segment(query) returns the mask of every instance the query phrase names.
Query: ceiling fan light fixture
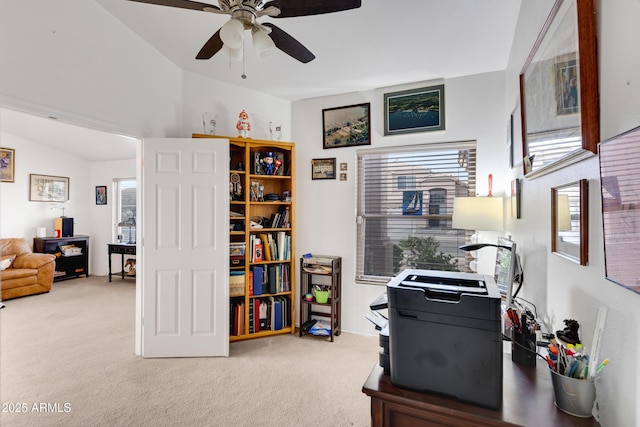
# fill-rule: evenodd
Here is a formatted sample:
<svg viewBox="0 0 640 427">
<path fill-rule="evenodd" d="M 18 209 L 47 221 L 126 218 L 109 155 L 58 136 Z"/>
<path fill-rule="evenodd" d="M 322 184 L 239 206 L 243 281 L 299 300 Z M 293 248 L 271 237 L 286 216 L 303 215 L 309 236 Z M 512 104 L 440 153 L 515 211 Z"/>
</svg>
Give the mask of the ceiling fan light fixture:
<svg viewBox="0 0 640 427">
<path fill-rule="evenodd" d="M 225 45 L 224 47 L 223 45 L 223 51 L 232 59 L 236 61 L 242 61 L 243 57 L 243 49 L 241 45 L 241 47 L 232 49 Z"/>
<path fill-rule="evenodd" d="M 220 32 L 220 37 L 224 44 L 226 46 L 231 49 L 236 49 L 242 47 L 243 38 L 244 26 L 242 22 L 236 19 L 230 19 L 221 27 Z"/>
<path fill-rule="evenodd" d="M 263 58 L 272 55 L 277 49 L 273 41 L 266 31 L 259 29 L 254 29 L 252 33 L 253 45 L 255 53 L 258 57 Z"/>
</svg>

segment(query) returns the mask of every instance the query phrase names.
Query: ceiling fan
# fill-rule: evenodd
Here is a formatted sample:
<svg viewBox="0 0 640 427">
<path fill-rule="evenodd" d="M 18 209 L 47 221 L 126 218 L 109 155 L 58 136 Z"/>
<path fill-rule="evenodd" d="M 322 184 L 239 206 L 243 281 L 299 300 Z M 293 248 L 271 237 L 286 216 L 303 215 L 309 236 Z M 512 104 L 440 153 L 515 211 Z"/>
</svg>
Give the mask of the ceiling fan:
<svg viewBox="0 0 640 427">
<path fill-rule="evenodd" d="M 224 48 L 231 57 L 238 60 L 242 58 L 243 36 L 244 30 L 251 30 L 255 52 L 261 57 L 269 55 L 276 47 L 302 63 L 308 63 L 316 57 L 311 52 L 293 37 L 275 25 L 268 23 L 259 23 L 256 19 L 266 16 L 274 18 L 281 18 L 305 16 L 337 12 L 361 7 L 361 0 L 310 0 L 306 1 L 296 0 L 218 0 L 218 6 L 200 2 L 185 0 L 129 0 L 137 2 L 230 15 L 231 19 L 226 23 L 208 40 L 197 54 L 195 59 L 209 59 Z"/>
</svg>

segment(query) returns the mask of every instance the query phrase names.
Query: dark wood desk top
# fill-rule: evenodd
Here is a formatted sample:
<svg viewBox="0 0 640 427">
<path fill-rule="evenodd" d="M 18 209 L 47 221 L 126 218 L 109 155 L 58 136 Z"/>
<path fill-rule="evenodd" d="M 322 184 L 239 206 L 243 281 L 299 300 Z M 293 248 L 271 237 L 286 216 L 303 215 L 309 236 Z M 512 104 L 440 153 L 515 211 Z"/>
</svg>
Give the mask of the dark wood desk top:
<svg viewBox="0 0 640 427">
<path fill-rule="evenodd" d="M 364 385 L 362 391 L 373 398 L 400 405 L 407 405 L 422 411 L 442 415 L 443 417 L 459 419 L 462 426 L 465 422 L 477 425 L 514 425 L 533 426 L 537 425 L 554 426 L 599 426 L 594 418 L 579 418 L 565 413 L 555 407 L 551 376 L 545 363 L 537 363 L 536 367 L 527 367 L 512 362 L 510 355 L 505 354 L 503 365 L 503 404 L 501 410 L 494 410 L 461 402 L 456 399 L 429 393 L 421 393 L 396 387 L 391 383 L 390 376 L 384 375 L 382 367 L 376 365 Z"/>
</svg>

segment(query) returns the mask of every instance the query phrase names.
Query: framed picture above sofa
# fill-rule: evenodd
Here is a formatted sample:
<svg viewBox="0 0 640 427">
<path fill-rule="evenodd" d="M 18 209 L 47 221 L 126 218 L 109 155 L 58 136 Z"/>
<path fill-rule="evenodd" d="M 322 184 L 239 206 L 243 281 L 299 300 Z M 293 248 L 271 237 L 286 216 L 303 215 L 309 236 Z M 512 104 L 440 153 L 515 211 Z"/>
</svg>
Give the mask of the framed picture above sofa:
<svg viewBox="0 0 640 427">
<path fill-rule="evenodd" d="M 63 202 L 69 200 L 69 178 L 65 177 L 33 174 L 30 174 L 29 197 L 29 201 L 58 202 Z"/>
</svg>

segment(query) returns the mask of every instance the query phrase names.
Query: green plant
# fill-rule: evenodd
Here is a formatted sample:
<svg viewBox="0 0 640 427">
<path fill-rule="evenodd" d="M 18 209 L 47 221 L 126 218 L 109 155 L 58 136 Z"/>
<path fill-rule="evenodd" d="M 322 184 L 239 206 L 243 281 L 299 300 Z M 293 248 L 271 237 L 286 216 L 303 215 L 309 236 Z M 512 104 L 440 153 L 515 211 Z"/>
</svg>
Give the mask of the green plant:
<svg viewBox="0 0 640 427">
<path fill-rule="evenodd" d="M 396 245 L 394 245 L 394 267 L 396 274 L 401 268 L 410 268 L 431 270 L 458 271 L 458 260 L 452 255 L 437 251 L 440 245 L 434 237 L 416 237 L 410 236 L 402 240 Z M 396 252 L 396 246 L 400 250 Z"/>
</svg>

